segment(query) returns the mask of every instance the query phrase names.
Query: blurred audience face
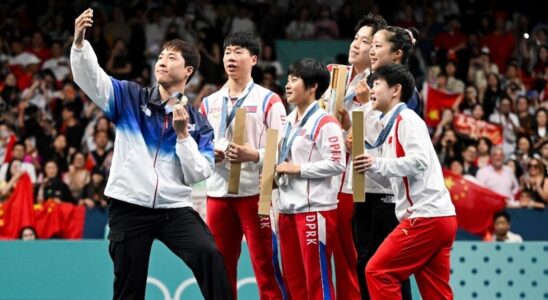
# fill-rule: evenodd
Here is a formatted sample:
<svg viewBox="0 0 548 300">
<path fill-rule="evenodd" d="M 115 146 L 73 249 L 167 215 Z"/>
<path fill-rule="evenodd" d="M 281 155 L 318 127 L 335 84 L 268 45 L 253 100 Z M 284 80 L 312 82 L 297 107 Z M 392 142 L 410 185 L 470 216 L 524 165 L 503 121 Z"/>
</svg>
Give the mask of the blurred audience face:
<svg viewBox="0 0 548 300">
<path fill-rule="evenodd" d="M 94 141 L 97 148 L 101 149 L 105 149 L 108 143 L 108 136 L 106 131 L 99 131 L 95 133 Z"/>
<path fill-rule="evenodd" d="M 21 160 L 17 159 L 16 159 L 12 161 L 11 166 L 9 171 L 12 177 L 21 172 L 22 170 L 22 164 Z"/>
<path fill-rule="evenodd" d="M 371 63 L 370 60 L 370 54 L 372 38 L 372 28 L 368 26 L 364 26 L 359 29 L 354 38 L 350 46 L 349 53 L 349 63 L 362 69 L 369 67 Z"/>
<path fill-rule="evenodd" d="M 510 228 L 510 224 L 508 220 L 503 216 L 501 216 L 494 220 L 494 232 L 497 237 L 506 237 L 507 234 Z"/>
<path fill-rule="evenodd" d="M 540 110 L 536 112 L 536 118 L 537 126 L 540 127 L 545 127 L 547 124 L 548 117 L 545 112 L 546 111 Z"/>
<path fill-rule="evenodd" d="M 58 151 L 63 151 L 66 149 L 67 145 L 66 137 L 63 135 L 58 135 L 55 139 L 53 145 L 55 150 Z"/>
<path fill-rule="evenodd" d="M 472 86 L 467 86 L 465 90 L 465 96 L 468 101 L 468 103 L 472 104 L 470 101 L 473 100 L 475 101 L 472 103 L 477 103 L 477 92 L 476 88 Z"/>
<path fill-rule="evenodd" d="M 548 159 L 548 143 L 546 143 L 542 145 L 539 151 L 539 152 L 541 156 L 541 158 L 546 159 L 544 160 Z"/>
<path fill-rule="evenodd" d="M 505 115 L 509 114 L 511 111 L 511 100 L 507 98 L 502 98 L 500 103 L 500 107 L 499 108 L 500 114 Z"/>
<path fill-rule="evenodd" d="M 537 176 L 542 174 L 541 170 L 543 170 L 542 165 L 541 167 L 542 162 L 537 159 L 534 159 L 534 158 L 530 160 L 527 165 L 527 170 L 530 176 Z"/>
<path fill-rule="evenodd" d="M 470 145 L 464 150 L 463 155 L 463 157 L 464 161 L 470 164 L 473 164 L 475 160 L 476 160 L 478 155 L 476 146 L 474 145 Z"/>
<path fill-rule="evenodd" d="M 21 233 L 21 240 L 25 241 L 34 240 L 36 239 L 36 234 L 33 229 L 29 228 L 24 228 L 22 232 Z"/>
<path fill-rule="evenodd" d="M 25 146 L 21 144 L 15 144 L 12 150 L 12 155 L 13 159 L 23 160 L 25 153 Z"/>
<path fill-rule="evenodd" d="M 492 165 L 495 169 L 499 169 L 503 166 L 505 158 L 503 150 L 501 147 L 495 147 L 491 149 L 491 157 L 490 155 Z"/>
<path fill-rule="evenodd" d="M 478 142 L 478 154 L 485 155 L 485 154 L 489 154 L 490 148 L 489 144 L 483 139 L 480 139 Z"/>
<path fill-rule="evenodd" d="M 482 120 L 484 116 L 484 112 L 483 108 L 481 104 L 475 104 L 472 110 L 472 117 L 477 120 Z"/>
<path fill-rule="evenodd" d="M 518 113 L 527 113 L 529 105 L 527 97 L 521 96 L 517 98 L 517 104 L 516 109 Z"/>
<path fill-rule="evenodd" d="M 450 165 L 450 169 L 453 174 L 459 175 L 463 175 L 464 171 L 464 170 L 463 166 L 461 162 L 457 160 L 453 160 Z"/>
<path fill-rule="evenodd" d="M 530 152 L 531 148 L 531 143 L 527 138 L 522 136 L 518 140 L 517 147 L 518 152 L 519 152 L 522 154 L 527 154 Z"/>
<path fill-rule="evenodd" d="M 50 162 L 47 162 L 44 169 L 46 177 L 52 179 L 50 178 L 54 178 L 58 176 L 58 167 L 56 163 L 52 161 L 48 161 Z"/>
<path fill-rule="evenodd" d="M 83 169 L 85 165 L 85 157 L 83 153 L 79 152 L 78 152 L 74 154 L 73 161 L 73 166 L 77 169 Z"/>
</svg>

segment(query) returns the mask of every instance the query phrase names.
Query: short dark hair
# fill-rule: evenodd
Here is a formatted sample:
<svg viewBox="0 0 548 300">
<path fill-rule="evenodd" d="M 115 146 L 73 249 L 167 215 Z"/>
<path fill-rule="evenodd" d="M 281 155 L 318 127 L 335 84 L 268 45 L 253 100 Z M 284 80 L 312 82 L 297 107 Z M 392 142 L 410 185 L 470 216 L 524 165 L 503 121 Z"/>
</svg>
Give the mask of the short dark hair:
<svg viewBox="0 0 548 300">
<path fill-rule="evenodd" d="M 354 27 L 355 32 L 359 31 L 363 26 L 367 26 L 372 28 L 372 35 L 376 33 L 378 31 L 382 29 L 387 27 L 387 21 L 381 16 L 377 14 L 372 13 L 368 13 L 368 14 L 362 17 L 358 22 L 355 28 Z"/>
<path fill-rule="evenodd" d="M 502 210 L 504 211 L 500 211 L 494 214 L 493 218 L 493 222 L 494 221 L 500 217 L 504 217 L 507 221 L 509 223 L 511 222 L 511 218 L 507 211 Z"/>
<path fill-rule="evenodd" d="M 303 81 L 306 89 L 310 88 L 317 84 L 317 88 L 315 94 L 316 99 L 319 99 L 323 94 L 329 85 L 330 77 L 329 73 L 324 65 L 323 65 L 318 61 L 314 59 L 310 58 L 304 58 L 296 61 L 291 64 L 288 68 L 287 76 L 295 76 L 301 78 Z"/>
<path fill-rule="evenodd" d="M 232 33 L 225 37 L 223 44 L 223 49 L 225 49 L 229 46 L 238 46 L 246 49 L 253 55 L 259 56 L 261 50 L 261 46 L 258 39 L 253 34 L 246 32 L 240 31 Z"/>
<path fill-rule="evenodd" d="M 185 66 L 189 66 L 193 67 L 194 71 L 188 79 L 187 82 L 191 79 L 198 69 L 200 65 L 200 55 L 198 51 L 192 44 L 187 42 L 180 39 L 174 39 L 164 43 L 161 48 L 160 53 L 165 49 L 172 50 L 180 52 L 185 61 Z"/>
<path fill-rule="evenodd" d="M 397 64 L 390 64 L 379 67 L 372 75 L 372 80 L 384 79 L 390 88 L 398 84 L 402 86 L 400 101 L 406 103 L 410 99 L 414 92 L 415 85 L 415 81 L 413 76 L 405 65 Z"/>
</svg>

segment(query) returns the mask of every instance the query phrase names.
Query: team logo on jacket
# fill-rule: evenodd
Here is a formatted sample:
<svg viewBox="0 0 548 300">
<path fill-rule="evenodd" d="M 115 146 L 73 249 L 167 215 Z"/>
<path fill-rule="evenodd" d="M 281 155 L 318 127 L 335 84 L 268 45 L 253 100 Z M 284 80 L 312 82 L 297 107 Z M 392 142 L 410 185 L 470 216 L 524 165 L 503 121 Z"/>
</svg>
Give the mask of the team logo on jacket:
<svg viewBox="0 0 548 300">
<path fill-rule="evenodd" d="M 194 131 L 195 131 L 195 124 L 190 124 L 190 122 L 187 126 L 189 132 Z"/>
<path fill-rule="evenodd" d="M 388 139 L 388 144 L 392 144 L 392 137 L 391 135 Z"/>
<path fill-rule="evenodd" d="M 305 130 L 304 128 L 300 130 L 298 134 L 299 136 L 303 136 L 306 135 L 306 128 Z"/>
</svg>

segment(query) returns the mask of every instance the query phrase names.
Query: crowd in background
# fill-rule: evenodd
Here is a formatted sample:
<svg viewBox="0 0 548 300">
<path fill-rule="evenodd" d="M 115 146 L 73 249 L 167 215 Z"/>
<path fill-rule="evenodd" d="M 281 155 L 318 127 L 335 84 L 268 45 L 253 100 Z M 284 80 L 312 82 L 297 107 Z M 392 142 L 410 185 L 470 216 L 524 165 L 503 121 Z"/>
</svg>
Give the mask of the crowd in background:
<svg viewBox="0 0 548 300">
<path fill-rule="evenodd" d="M 473 177 L 482 184 L 508 197 L 508 206 L 544 209 L 548 200 L 547 166 L 548 160 L 548 18 L 542 7 L 516 1 L 434 0 L 417 1 L 413 4 L 405 1 L 389 1 L 377 4 L 373 1 L 325 1 L 321 0 L 236 2 L 230 1 L 167 1 L 8 1 L 0 4 L 0 176 L 0 201 L 7 199 L 23 173 L 27 172 L 33 183 L 36 204 L 48 199 L 101 208 L 107 207 L 103 192 L 111 161 L 114 134 L 113 125 L 72 81 L 69 58 L 75 16 L 86 7 L 94 7 L 94 27 L 86 34 L 107 74 L 116 78 L 136 81 L 144 85 L 153 85 L 152 67 L 163 42 L 175 38 L 191 41 L 198 47 L 202 59 L 200 68 L 187 87 L 188 96 L 195 104 L 222 85 L 226 79 L 222 63 L 222 40 L 226 34 L 237 31 L 249 31 L 260 37 L 263 43 L 258 65 L 253 72 L 254 81 L 284 96 L 280 81 L 285 76 L 284 67 L 276 58 L 275 41 L 279 39 L 320 40 L 353 39 L 356 21 L 369 11 L 381 13 L 392 25 L 417 28 L 421 33 L 409 65 L 421 89 L 423 82 L 449 93 L 458 93 L 463 95 L 454 106 L 443 111 L 439 125 L 432 129 L 432 138 L 442 165 L 456 173 Z M 453 115 L 461 113 L 502 126 L 503 144 L 495 147 L 488 138 L 471 139 L 460 137 L 452 125 Z"/>
</svg>

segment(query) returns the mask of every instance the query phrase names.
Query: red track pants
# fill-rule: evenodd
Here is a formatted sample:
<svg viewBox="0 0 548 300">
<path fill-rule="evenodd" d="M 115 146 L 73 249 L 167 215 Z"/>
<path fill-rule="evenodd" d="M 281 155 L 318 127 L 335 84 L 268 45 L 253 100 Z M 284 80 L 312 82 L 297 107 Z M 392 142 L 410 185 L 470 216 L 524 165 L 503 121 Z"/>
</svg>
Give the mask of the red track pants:
<svg viewBox="0 0 548 300">
<path fill-rule="evenodd" d="M 371 299 L 387 300 L 396 299 L 401 299 L 401 282 L 408 278 L 412 274 L 414 274 L 423 299 L 454 299 L 449 283 L 450 271 L 450 250 L 455 239 L 457 224 L 455 215 L 447 217 L 419 218 L 404 220 L 391 232 L 368 263 L 366 269 L 366 278 Z"/>
<path fill-rule="evenodd" d="M 352 194 L 338 193 L 337 224 L 335 238 L 333 245 L 333 250 L 335 266 L 335 271 L 336 291 L 337 299 L 346 300 L 360 300 L 361 298 L 356 270 L 357 270 L 357 253 L 355 249 L 352 232 L 353 232 L 352 222 L 354 206 Z"/>
<path fill-rule="evenodd" d="M 336 226 L 337 210 L 291 214 L 279 214 L 279 234 L 284 276 L 290 299 L 295 300 L 308 300 L 335 299 L 334 289 L 331 278 L 332 274 L 331 269 L 332 247 Z"/>
<path fill-rule="evenodd" d="M 273 254 L 273 241 L 272 226 L 270 217 L 258 217 L 258 205 L 259 195 L 255 196 L 231 198 L 223 198 L 207 197 L 207 223 L 215 239 L 215 243 L 223 256 L 230 283 L 234 292 L 234 299 L 237 299 L 237 266 L 241 251 L 241 244 L 244 234 L 246 239 L 259 291 L 260 299 L 283 299 L 284 288 L 277 256 Z"/>
</svg>

